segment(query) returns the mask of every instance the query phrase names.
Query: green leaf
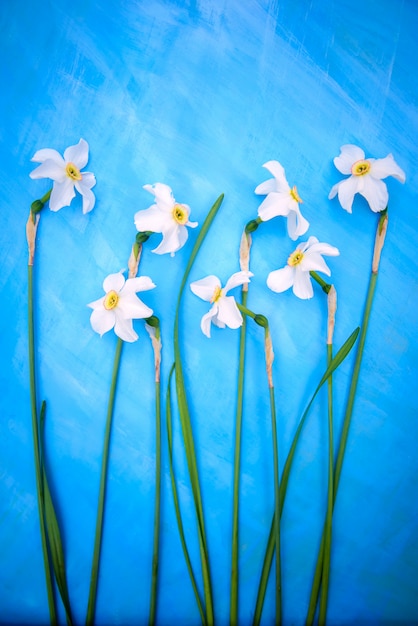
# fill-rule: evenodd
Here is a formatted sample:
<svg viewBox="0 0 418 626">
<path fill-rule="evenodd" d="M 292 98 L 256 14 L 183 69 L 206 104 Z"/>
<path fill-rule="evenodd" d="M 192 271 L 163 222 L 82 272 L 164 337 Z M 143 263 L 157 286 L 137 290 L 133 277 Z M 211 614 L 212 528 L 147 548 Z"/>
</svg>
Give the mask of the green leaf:
<svg viewBox="0 0 418 626">
<path fill-rule="evenodd" d="M 282 514 L 290 473 L 298 442 L 309 411 L 321 387 L 345 359 L 348 355 L 353 347 L 359 334 L 360 328 L 356 328 L 330 362 L 318 384 L 301 418 L 285 463 L 280 486 L 280 515 Z M 273 517 L 266 549 L 259 585 L 253 622 L 254 626 L 260 623 L 266 590 L 275 548 L 275 538 L 274 534 L 275 522 L 275 515 Z"/>
<path fill-rule="evenodd" d="M 56 581 L 66 613 L 68 625 L 72 626 L 72 614 L 67 583 L 64 553 L 60 530 L 49 486 L 46 468 L 45 457 L 44 429 L 45 423 L 46 404 L 43 400 L 40 413 L 40 449 L 42 462 L 41 465 L 44 502 L 44 511 L 48 545 L 51 557 L 53 570 Z"/>
<path fill-rule="evenodd" d="M 200 552 L 206 609 L 206 619 L 209 626 L 213 623 L 213 603 L 209 559 L 204 521 L 202 501 L 194 441 L 183 373 L 180 346 L 180 326 L 179 322 L 181 301 L 185 286 L 193 264 L 208 231 L 223 201 L 223 194 L 221 194 L 211 208 L 205 220 L 194 245 L 180 285 L 176 308 L 174 331 L 174 343 L 175 377 L 177 400 L 187 463 L 192 490 L 198 529 L 199 548 Z"/>
</svg>

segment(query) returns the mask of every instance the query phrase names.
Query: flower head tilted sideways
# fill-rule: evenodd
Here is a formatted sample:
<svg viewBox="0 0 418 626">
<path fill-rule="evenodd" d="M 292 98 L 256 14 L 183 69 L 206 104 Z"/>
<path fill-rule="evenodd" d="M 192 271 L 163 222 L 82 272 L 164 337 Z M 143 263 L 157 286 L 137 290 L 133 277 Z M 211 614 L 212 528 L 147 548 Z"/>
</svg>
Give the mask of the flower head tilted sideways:
<svg viewBox="0 0 418 626">
<path fill-rule="evenodd" d="M 153 313 L 152 309 L 147 306 L 136 296 L 136 292 L 151 290 L 156 286 L 150 278 L 145 276 L 125 279 L 121 271 L 107 276 L 102 284 L 105 292 L 105 296 L 87 305 L 93 309 L 90 319 L 93 330 L 101 335 L 114 328 L 115 333 L 118 337 L 127 342 L 137 341 L 138 336 L 133 327 L 132 319 L 142 319 L 151 317 Z"/>
<path fill-rule="evenodd" d="M 162 233 L 163 237 L 162 242 L 152 251 L 157 254 L 161 254 L 170 253 L 172 257 L 186 242 L 188 238 L 188 234 L 187 227 L 195 228 L 199 223 L 189 221 L 190 209 L 188 205 L 176 202 L 171 189 L 168 185 L 161 183 L 156 183 L 153 185 L 143 185 L 145 189 L 155 196 L 155 203 L 147 209 L 138 211 L 134 217 L 134 222 L 136 227 L 139 232 L 144 232 L 149 231 L 157 233 Z"/>
<path fill-rule="evenodd" d="M 296 186 L 291 189 L 285 176 L 285 171 L 283 167 L 278 161 L 272 160 L 262 165 L 275 177 L 262 183 L 256 187 L 255 193 L 261 195 L 266 195 L 258 210 L 259 217 L 262 221 L 266 221 L 278 216 L 283 216 L 287 217 L 287 226 L 289 237 L 293 240 L 295 240 L 309 229 L 309 223 L 302 215 L 300 211 L 299 205 L 302 201 L 298 194 Z"/>
<path fill-rule="evenodd" d="M 41 164 L 29 174 L 32 179 L 49 178 L 54 181 L 49 203 L 50 209 L 55 212 L 70 204 L 75 195 L 75 189 L 83 196 L 83 213 L 87 213 L 92 210 L 95 204 L 95 196 L 91 190 L 96 184 L 94 173 L 81 171 L 86 165 L 88 161 L 89 145 L 84 139 L 80 139 L 79 143 L 65 149 L 63 158 L 56 150 L 49 148 L 38 150 L 30 160 Z"/>
<path fill-rule="evenodd" d="M 319 271 L 329 276 L 331 273 L 329 268 L 323 259 L 321 255 L 332 256 L 338 256 L 340 251 L 336 248 L 326 243 L 320 243 L 316 237 L 310 236 L 307 242 L 301 242 L 288 258 L 287 265 L 283 268 L 270 272 L 267 279 L 267 285 L 272 291 L 280 293 L 292 287 L 295 295 L 302 299 L 310 299 L 313 295 L 313 289 L 310 274 L 311 271 Z"/>
<path fill-rule="evenodd" d="M 340 147 L 340 155 L 334 158 L 335 167 L 343 174 L 351 176 L 333 186 L 329 194 L 329 199 L 334 198 L 337 194 L 341 207 L 351 214 L 354 197 L 357 192 L 365 198 L 373 212 L 380 212 L 386 209 L 388 204 L 388 193 L 386 184 L 381 180 L 391 175 L 404 184 L 406 177 L 404 171 L 398 166 L 391 153 L 383 159 L 365 158 L 365 153 L 361 148 L 351 144 Z"/>
<path fill-rule="evenodd" d="M 250 278 L 253 274 L 247 271 L 241 271 L 233 274 L 228 280 L 224 288 L 222 288 L 220 280 L 216 276 L 211 275 L 190 284 L 191 291 L 200 298 L 213 304 L 209 312 L 202 317 L 201 322 L 201 331 L 208 337 L 210 337 L 211 322 L 221 328 L 228 327 L 232 329 L 237 329 L 242 325 L 243 319 L 233 296 L 226 296 L 231 289 L 250 282 Z"/>
</svg>

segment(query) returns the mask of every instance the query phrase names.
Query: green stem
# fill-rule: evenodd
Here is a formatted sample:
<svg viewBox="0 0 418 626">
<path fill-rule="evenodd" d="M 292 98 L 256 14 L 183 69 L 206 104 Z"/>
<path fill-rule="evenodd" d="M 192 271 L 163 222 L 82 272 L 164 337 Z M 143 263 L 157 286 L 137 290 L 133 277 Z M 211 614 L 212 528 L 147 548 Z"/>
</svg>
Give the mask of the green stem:
<svg viewBox="0 0 418 626">
<path fill-rule="evenodd" d="M 203 626 L 206 626 L 206 619 L 199 593 L 196 580 L 187 546 L 181 514 L 178 493 L 177 485 L 174 467 L 173 454 L 172 416 L 171 399 L 171 380 L 174 372 L 175 364 L 173 364 L 170 371 L 166 397 L 166 418 L 168 445 L 170 476 L 176 517 L 182 548 L 190 578 Z"/>
<path fill-rule="evenodd" d="M 160 330 L 158 325 L 156 331 L 156 341 L 158 345 L 154 346 L 155 362 L 155 401 L 156 433 L 156 457 L 155 461 L 156 465 L 155 481 L 156 489 L 155 499 L 154 518 L 153 549 L 152 569 L 151 590 L 150 605 L 149 626 L 155 625 L 158 573 L 159 557 L 160 527 L 161 491 L 161 396 L 160 373 Z"/>
<path fill-rule="evenodd" d="M 233 480 L 233 509 L 232 532 L 231 582 L 230 615 L 230 626 L 236 626 L 238 623 L 238 598 L 239 576 L 239 495 L 240 473 L 241 445 L 242 418 L 243 412 L 244 380 L 245 353 L 246 347 L 246 317 L 244 317 L 240 332 L 239 357 L 237 400 L 235 427 L 234 479 Z M 248 296 L 248 292 L 246 288 L 242 290 L 241 302 L 243 306 L 246 307 Z"/>
<path fill-rule="evenodd" d="M 96 605 L 98 579 L 101 549 L 105 500 L 106 492 L 107 472 L 109 456 L 110 439 L 114 408 L 117 383 L 120 366 L 121 356 L 123 344 L 123 340 L 118 338 L 116 348 L 108 403 L 108 407 L 106 420 L 103 451 L 98 503 L 93 558 L 92 564 L 89 595 L 86 622 L 86 626 L 92 626 L 94 622 Z"/>
<path fill-rule="evenodd" d="M 33 303 L 34 299 L 33 288 L 33 266 L 31 263 L 28 267 L 28 338 L 29 360 L 30 395 L 33 441 L 37 500 L 39 517 L 41 540 L 45 575 L 50 619 L 51 625 L 55 626 L 57 622 L 56 608 L 52 577 L 48 553 L 44 511 L 44 500 L 42 482 L 42 476 L 40 452 L 39 429 L 37 407 L 36 378 L 34 324 L 34 314 Z"/>
<path fill-rule="evenodd" d="M 174 327 L 174 343 L 175 379 L 180 421 L 182 430 L 185 451 L 197 520 L 199 545 L 205 598 L 206 618 L 208 626 L 212 625 L 214 620 L 212 591 L 208 549 L 207 544 L 200 486 L 194 441 L 183 373 L 180 346 L 180 307 L 182 297 L 187 280 L 198 252 L 213 220 L 223 200 L 223 194 L 221 194 L 212 207 L 209 212 L 194 245 L 180 285 L 176 308 Z"/>
<path fill-rule="evenodd" d="M 275 495 L 274 532 L 275 536 L 276 564 L 276 611 L 275 622 L 276 626 L 281 625 L 281 614 L 282 610 L 281 593 L 281 559 L 280 536 L 280 494 L 279 471 L 279 460 L 277 436 L 277 429 L 275 403 L 274 392 L 274 387 L 270 386 L 270 400 L 272 427 L 273 451 L 274 473 L 274 491 Z"/>
<path fill-rule="evenodd" d="M 242 305 L 238 304 L 239 310 L 247 316 L 251 317 L 258 325 L 264 327 L 265 337 L 265 346 L 266 366 L 268 382 L 272 428 L 273 456 L 274 492 L 274 512 L 272 528 L 272 538 L 274 542 L 274 547 L 276 551 L 276 568 L 275 585 L 276 607 L 275 622 L 276 626 L 281 624 L 282 616 L 281 577 L 281 559 L 280 536 L 281 499 L 280 490 L 279 465 L 279 459 L 277 429 L 276 409 L 274 393 L 274 387 L 272 375 L 273 351 L 268 321 L 264 315 L 256 314 L 246 307 L 244 302 Z"/>
<path fill-rule="evenodd" d="M 373 255 L 372 267 L 367 294 L 357 349 L 342 428 L 342 432 L 335 465 L 333 481 L 333 506 L 335 506 L 336 498 L 343 464 L 354 405 L 362 360 L 376 287 L 380 258 L 386 234 L 388 218 L 387 209 L 379 215 Z M 312 590 L 306 625 L 310 626 L 313 622 L 319 594 L 325 547 L 325 527 L 324 529 L 320 546 L 314 578 L 315 585 Z"/>
<path fill-rule="evenodd" d="M 327 509 L 325 524 L 324 556 L 322 574 L 322 583 L 319 616 L 319 626 L 324 626 L 326 621 L 326 615 L 329 585 L 332 529 L 333 499 L 333 475 L 334 471 L 333 464 L 333 393 L 332 376 L 330 376 L 327 383 L 328 389 L 328 470 L 328 486 Z M 330 365 L 332 358 L 332 344 L 327 344 L 327 364 Z"/>
<path fill-rule="evenodd" d="M 280 484 L 280 517 L 282 514 L 291 470 L 296 450 L 307 416 L 314 401 L 322 386 L 348 355 L 357 339 L 359 332 L 358 327 L 345 342 L 330 363 L 318 384 L 301 418 L 293 439 L 284 467 Z M 267 544 L 261 573 L 254 614 L 253 622 L 253 626 L 257 626 L 260 624 L 263 607 L 268 581 L 270 571 L 275 549 L 275 515 L 273 515 L 270 531 Z"/>
</svg>

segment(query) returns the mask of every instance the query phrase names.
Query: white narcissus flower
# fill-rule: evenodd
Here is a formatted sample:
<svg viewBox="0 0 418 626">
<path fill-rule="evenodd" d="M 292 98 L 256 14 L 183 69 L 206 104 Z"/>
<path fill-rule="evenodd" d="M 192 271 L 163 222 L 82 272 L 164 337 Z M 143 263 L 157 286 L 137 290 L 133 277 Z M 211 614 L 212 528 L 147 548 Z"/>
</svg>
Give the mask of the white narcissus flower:
<svg viewBox="0 0 418 626">
<path fill-rule="evenodd" d="M 138 211 L 134 217 L 135 226 L 139 232 L 149 231 L 163 234 L 163 238 L 161 242 L 152 252 L 159 254 L 170 253 L 172 257 L 185 243 L 188 237 L 187 227 L 195 228 L 199 223 L 189 221 L 190 206 L 176 202 L 171 189 L 168 185 L 161 183 L 156 183 L 153 185 L 143 185 L 145 189 L 155 196 L 155 203 L 147 209 Z"/>
<path fill-rule="evenodd" d="M 351 214 L 354 196 L 357 192 L 366 199 L 372 211 L 379 212 L 387 208 L 388 202 L 388 193 L 386 184 L 381 180 L 391 175 L 404 184 L 406 177 L 404 171 L 398 166 L 391 153 L 383 159 L 365 158 L 365 153 L 361 148 L 351 144 L 340 147 L 340 155 L 334 158 L 335 167 L 343 174 L 351 176 L 334 185 L 329 194 L 329 199 L 334 198 L 337 194 L 341 207 Z"/>
<path fill-rule="evenodd" d="M 114 328 L 115 334 L 125 341 L 130 342 L 137 340 L 138 336 L 134 330 L 132 320 L 137 319 L 149 318 L 154 312 L 136 296 L 136 292 L 153 289 L 155 285 L 150 278 L 145 276 L 125 279 L 121 271 L 107 276 L 103 283 L 103 288 L 106 293 L 103 297 L 87 305 L 93 309 L 90 319 L 93 330 L 101 335 Z"/>
<path fill-rule="evenodd" d="M 242 325 L 243 319 L 233 296 L 227 296 L 228 291 L 240 285 L 250 282 L 250 278 L 253 274 L 247 271 L 240 271 L 232 275 L 228 280 L 224 288 L 222 288 L 220 280 L 215 276 L 211 275 L 190 284 L 191 291 L 200 298 L 213 304 L 209 312 L 202 317 L 201 322 L 201 331 L 208 337 L 210 337 L 211 322 L 222 329 L 226 326 L 232 329 L 238 328 Z"/>
<path fill-rule="evenodd" d="M 255 193 L 261 195 L 266 195 L 258 210 L 258 215 L 262 221 L 266 221 L 278 216 L 283 216 L 287 217 L 287 226 L 289 237 L 293 240 L 295 240 L 309 229 L 309 223 L 302 215 L 298 206 L 302 201 L 298 194 L 296 186 L 290 188 L 285 176 L 285 171 L 282 165 L 277 161 L 273 160 L 262 165 L 275 177 L 262 183 L 256 187 Z"/>
<path fill-rule="evenodd" d="M 94 174 L 90 172 L 81 172 L 88 162 L 88 156 L 89 148 L 88 144 L 84 139 L 80 139 L 79 144 L 66 148 L 63 158 L 55 149 L 42 149 L 36 152 L 31 160 L 41 164 L 29 174 L 32 179 L 51 178 L 54 182 L 49 202 L 50 210 L 57 211 L 65 206 L 69 206 L 75 195 L 74 188 L 83 196 L 83 214 L 91 211 L 95 204 L 95 197 L 91 189 L 95 186 L 96 182 Z"/>
<path fill-rule="evenodd" d="M 299 244 L 294 252 L 290 254 L 286 267 L 270 272 L 267 279 L 267 286 L 274 292 L 282 292 L 293 286 L 293 293 L 298 297 L 302 299 L 307 299 L 313 297 L 313 290 L 311 282 L 310 271 L 319 271 L 329 276 L 331 273 L 329 268 L 323 259 L 321 255 L 332 256 L 338 256 L 340 251 L 336 248 L 326 243 L 320 243 L 316 237 L 310 236 L 307 242 L 303 242 Z"/>
</svg>

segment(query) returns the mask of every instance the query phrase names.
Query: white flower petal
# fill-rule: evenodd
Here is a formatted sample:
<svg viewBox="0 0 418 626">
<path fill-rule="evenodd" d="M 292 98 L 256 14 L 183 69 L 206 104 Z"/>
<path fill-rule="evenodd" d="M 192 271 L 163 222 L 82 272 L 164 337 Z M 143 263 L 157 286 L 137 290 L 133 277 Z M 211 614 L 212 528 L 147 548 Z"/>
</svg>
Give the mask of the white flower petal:
<svg viewBox="0 0 418 626">
<path fill-rule="evenodd" d="M 163 229 L 163 238 L 159 245 L 151 251 L 157 254 L 162 254 L 169 253 L 173 254 L 178 251 L 188 238 L 188 234 L 187 230 L 184 226 L 180 226 L 173 221 L 168 228 Z"/>
<path fill-rule="evenodd" d="M 88 304 L 87 306 L 95 310 L 100 310 L 104 308 L 104 304 L 105 296 L 102 297 Z"/>
<path fill-rule="evenodd" d="M 266 195 L 272 192 L 277 192 L 278 190 L 278 186 L 275 179 L 273 178 L 272 178 L 265 181 L 257 186 L 254 191 L 257 195 Z"/>
<path fill-rule="evenodd" d="M 359 193 L 367 200 L 372 211 L 377 212 L 383 211 L 388 206 L 388 193 L 386 185 L 383 181 L 375 179 L 370 176 L 363 176 L 363 184 L 361 189 L 359 189 Z"/>
<path fill-rule="evenodd" d="M 117 307 L 118 312 L 118 316 L 124 319 L 144 319 L 152 316 L 153 310 L 142 302 L 135 294 L 124 294 L 124 288 L 119 295 L 119 299 Z"/>
<path fill-rule="evenodd" d="M 326 275 L 330 276 L 331 272 L 325 261 L 319 253 L 309 253 L 310 251 L 304 255 L 304 257 L 300 263 L 297 272 L 301 271 L 302 272 L 319 271 L 326 274 Z"/>
<path fill-rule="evenodd" d="M 94 331 L 102 335 L 110 330 L 114 327 L 116 318 L 114 310 L 106 310 L 103 306 L 102 309 L 94 309 L 90 317 L 91 325 Z"/>
<path fill-rule="evenodd" d="M 273 291 L 279 293 L 283 292 L 290 288 L 293 284 L 295 276 L 295 269 L 287 265 L 283 268 L 270 272 L 267 278 L 267 286 Z"/>
<path fill-rule="evenodd" d="M 276 191 L 281 192 L 285 192 L 290 190 L 290 187 L 288 183 L 285 175 L 285 171 L 283 167 L 279 162 L 275 160 L 271 160 L 263 165 L 274 177 L 276 182 Z"/>
<path fill-rule="evenodd" d="M 247 271 L 240 271 L 235 273 L 228 279 L 226 284 L 223 290 L 224 294 L 228 293 L 228 291 L 240 285 L 250 282 L 250 277 L 252 277 L 254 273 Z"/>
<path fill-rule="evenodd" d="M 133 326 L 132 319 L 125 319 L 118 315 L 116 315 L 116 319 L 114 328 L 115 334 L 123 340 L 127 342 L 133 342 L 137 340 L 139 335 L 134 331 Z"/>
<path fill-rule="evenodd" d="M 338 188 L 338 198 L 341 205 L 343 209 L 350 213 L 352 212 L 352 205 L 355 193 L 357 193 L 359 188 L 359 177 L 351 176 L 345 180 L 340 182 Z"/>
<path fill-rule="evenodd" d="M 287 216 L 290 210 L 291 198 L 289 193 L 280 193 L 272 192 L 264 199 L 258 209 L 258 215 L 262 221 L 267 221 L 277 216 Z"/>
<path fill-rule="evenodd" d="M 150 208 L 143 210 L 138 211 L 134 216 L 134 222 L 138 232 L 150 231 L 158 233 L 162 232 L 165 224 L 167 220 L 167 216 L 162 212 L 158 209 L 156 205 L 152 205 Z"/>
<path fill-rule="evenodd" d="M 322 254 L 328 256 L 339 256 L 340 252 L 336 247 L 330 245 L 330 244 L 318 242 L 316 238 L 311 237 L 309 241 L 314 238 L 317 241 L 308 242 L 309 246 L 309 249 L 307 249 L 306 256 L 308 256 L 313 253 L 317 253 Z"/>
<path fill-rule="evenodd" d="M 298 202 L 293 202 L 298 208 L 290 211 L 287 217 L 287 228 L 289 237 L 293 240 L 295 240 L 302 235 L 307 231 L 309 227 L 309 223 L 302 215 L 298 207 Z"/>
<path fill-rule="evenodd" d="M 79 181 L 77 181 L 76 185 L 79 185 L 80 189 L 80 193 L 84 193 L 85 188 L 86 189 L 90 189 L 96 185 L 96 179 L 94 174 L 90 172 L 82 172 L 82 179 Z"/>
<path fill-rule="evenodd" d="M 190 288 L 193 293 L 202 299 L 210 302 L 213 296 L 216 289 L 221 287 L 221 283 L 218 277 L 210 275 L 197 281 L 195 281 L 190 284 Z"/>
<path fill-rule="evenodd" d="M 302 299 L 308 299 L 313 297 L 313 289 L 310 277 L 309 272 L 305 272 L 300 270 L 296 270 L 295 273 L 293 287 L 293 293 L 298 297 Z"/>
<path fill-rule="evenodd" d="M 85 214 L 89 212 L 94 208 L 95 202 L 95 194 L 91 191 L 90 186 L 94 186 L 95 182 L 95 178 L 92 173 L 93 182 L 90 177 L 84 182 L 84 174 L 82 181 L 75 181 L 75 187 L 82 196 L 83 200 L 83 213 Z"/>
<path fill-rule="evenodd" d="M 73 180 L 66 178 L 63 182 L 54 182 L 49 202 L 50 209 L 53 211 L 57 211 L 65 206 L 69 206 L 71 202 L 75 195 Z"/>
<path fill-rule="evenodd" d="M 388 176 L 392 176 L 401 182 L 404 183 L 406 179 L 405 173 L 397 164 L 394 159 L 392 154 L 390 154 L 386 157 L 381 159 L 377 159 L 373 161 L 372 166 L 369 173 L 373 178 L 382 179 Z"/>
<path fill-rule="evenodd" d="M 64 158 L 66 162 L 70 162 L 74 164 L 79 170 L 85 167 L 88 161 L 88 156 L 89 148 L 88 143 L 84 139 L 80 139 L 79 143 L 75 145 L 67 147 L 64 153 Z"/>
<path fill-rule="evenodd" d="M 61 163 L 51 159 L 48 159 L 40 165 L 34 170 L 29 174 L 30 178 L 35 179 L 49 178 L 55 181 L 59 182 L 63 182 L 67 178 L 65 171 L 65 164 L 63 160 L 61 165 Z"/>
<path fill-rule="evenodd" d="M 186 224 L 186 226 L 192 228 L 196 228 L 198 226 L 198 222 L 192 222 L 188 221 Z"/>
<path fill-rule="evenodd" d="M 31 161 L 35 162 L 42 163 L 49 159 L 53 160 L 64 168 L 65 166 L 65 162 L 63 158 L 59 153 L 59 152 L 53 149 L 47 149 L 42 149 L 37 151 L 32 158 Z"/>
<path fill-rule="evenodd" d="M 145 291 L 155 288 L 157 286 L 153 282 L 150 277 L 143 276 L 127 279 L 123 288 L 123 293 L 131 293 L 135 294 L 136 292 Z"/>
<path fill-rule="evenodd" d="M 239 328 L 242 324 L 243 321 L 242 316 L 236 304 L 235 300 L 233 296 L 223 296 L 218 303 L 218 311 L 217 318 L 219 322 L 224 324 L 230 328 L 233 329 Z"/>
<path fill-rule="evenodd" d="M 147 184 L 142 187 L 156 197 L 156 203 L 161 210 L 166 211 L 171 211 L 175 203 L 175 200 L 171 189 L 168 185 L 161 183 L 156 183 L 152 185 Z"/>
<path fill-rule="evenodd" d="M 125 283 L 125 278 L 121 272 L 116 272 L 118 273 L 113 273 L 109 275 L 104 279 L 103 284 L 103 288 L 106 293 L 111 291 L 115 291 L 119 293 L 123 287 Z"/>
<path fill-rule="evenodd" d="M 201 319 L 201 329 L 204 334 L 208 337 L 210 338 L 211 323 L 213 318 L 216 316 L 217 311 L 217 307 L 215 304 Z"/>
<path fill-rule="evenodd" d="M 364 151 L 360 148 L 352 144 L 345 144 L 340 149 L 341 152 L 339 156 L 334 158 L 334 163 L 336 168 L 342 173 L 347 175 L 352 173 L 351 170 L 353 164 L 357 161 L 365 159 L 365 155 Z"/>
</svg>

